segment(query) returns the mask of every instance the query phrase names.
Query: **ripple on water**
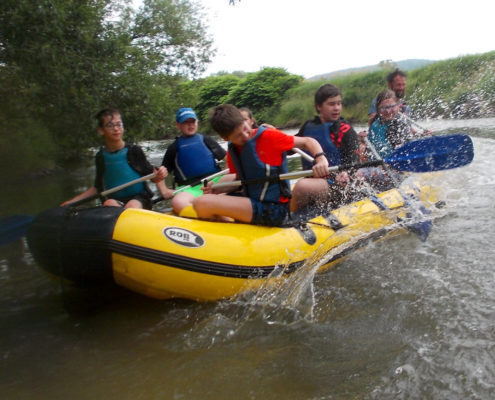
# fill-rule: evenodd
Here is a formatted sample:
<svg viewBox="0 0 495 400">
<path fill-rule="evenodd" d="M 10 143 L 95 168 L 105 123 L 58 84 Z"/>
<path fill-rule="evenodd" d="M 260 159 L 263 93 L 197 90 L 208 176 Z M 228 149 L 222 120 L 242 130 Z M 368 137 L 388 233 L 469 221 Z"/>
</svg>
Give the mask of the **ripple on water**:
<svg viewBox="0 0 495 400">
<path fill-rule="evenodd" d="M 392 399 L 493 399 L 495 392 L 495 291 L 493 254 L 495 179 L 494 175 L 495 123 L 493 119 L 488 128 L 481 126 L 471 131 L 482 134 L 474 138 L 475 160 L 470 166 L 439 174 L 447 201 L 446 216 L 436 221 L 427 243 L 407 234 L 371 244 L 351 254 L 336 268 L 314 278 L 290 281 L 290 285 L 259 292 L 233 300 L 203 304 L 179 300 L 159 302 L 126 293 L 83 315 L 69 315 L 55 302 L 59 289 L 23 256 L 18 257 L 16 251 L 1 249 L 0 279 L 2 322 L 2 393 L 5 398 L 98 398 L 112 396 L 124 399 L 147 398 L 189 398 L 193 399 L 252 398 L 344 399 L 353 398 Z M 150 143 L 150 152 L 158 160 L 163 149 Z M 461 131 L 474 122 L 462 121 L 449 128 Z M 445 129 L 445 121 L 431 122 L 438 129 Z M 52 190 L 46 204 L 53 204 Z"/>
</svg>

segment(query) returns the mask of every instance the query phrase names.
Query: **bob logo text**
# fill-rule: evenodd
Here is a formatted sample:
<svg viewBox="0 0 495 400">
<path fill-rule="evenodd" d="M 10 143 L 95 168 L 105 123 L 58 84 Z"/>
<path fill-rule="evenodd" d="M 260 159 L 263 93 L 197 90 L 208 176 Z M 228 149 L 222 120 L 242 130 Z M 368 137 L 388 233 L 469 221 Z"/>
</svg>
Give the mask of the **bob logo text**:
<svg viewBox="0 0 495 400">
<path fill-rule="evenodd" d="M 203 238 L 199 235 L 191 231 L 182 228 L 176 227 L 168 227 L 163 229 L 163 233 L 166 238 L 179 245 L 186 246 L 184 247 L 198 248 L 203 246 L 205 242 Z"/>
</svg>

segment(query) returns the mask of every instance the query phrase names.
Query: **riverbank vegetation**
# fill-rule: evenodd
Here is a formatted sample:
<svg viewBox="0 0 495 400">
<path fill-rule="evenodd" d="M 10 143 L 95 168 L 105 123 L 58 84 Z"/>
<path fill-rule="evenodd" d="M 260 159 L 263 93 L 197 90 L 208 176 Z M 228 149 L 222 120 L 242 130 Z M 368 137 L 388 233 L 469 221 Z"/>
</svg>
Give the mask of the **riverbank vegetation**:
<svg viewBox="0 0 495 400">
<path fill-rule="evenodd" d="M 127 0 L 40 0 L 35 4 L 28 0 L 5 0 L 0 3 L 0 167 L 28 171 L 53 168 L 56 164 L 83 156 L 89 147 L 101 144 L 95 129 L 94 114 L 103 107 L 114 106 L 122 111 L 126 128 L 126 140 L 157 139 L 171 138 L 175 135 L 174 116 L 177 109 L 183 106 L 194 107 L 199 116 L 201 132 L 212 133 L 207 123 L 209 109 L 218 104 L 227 102 L 252 109 L 258 122 L 269 122 L 281 128 L 297 127 L 315 114 L 313 96 L 319 85 L 329 82 L 339 86 L 343 92 L 344 116 L 355 123 L 365 123 L 371 99 L 385 86 L 386 76 L 394 66 L 393 62 L 384 63 L 379 71 L 352 73 L 332 79 L 306 80 L 279 67 L 268 67 L 256 72 L 219 73 L 205 78 L 200 78 L 215 52 L 204 21 L 201 4 L 193 0 L 147 0 L 139 11 L 129 8 Z M 495 51 L 478 55 L 470 55 L 437 62 L 408 72 L 406 98 L 417 118 L 474 118 L 495 115 Z"/>
<path fill-rule="evenodd" d="M 134 140 L 163 136 L 170 132 L 170 117 L 175 112 L 178 102 L 184 95 L 184 81 L 198 76 L 203 73 L 214 52 L 201 7 L 196 1 L 180 0 L 146 0 L 140 10 L 134 10 L 126 0 L 1 0 L 0 8 L 0 163 L 7 166 L 17 159 L 24 170 L 51 167 L 56 162 L 78 157 L 89 147 L 100 143 L 93 116 L 103 107 L 113 106 L 122 110 L 129 136 Z"/>
<path fill-rule="evenodd" d="M 414 113 L 414 117 L 419 119 L 436 118 L 474 118 L 495 116 L 495 51 L 483 54 L 465 56 L 437 62 L 408 72 L 406 98 Z M 395 66 L 389 63 L 382 71 L 354 74 L 330 80 L 306 81 L 287 92 L 278 109 L 272 111 L 271 121 L 278 126 L 297 126 L 314 115 L 314 93 L 321 84 L 329 82 L 341 88 L 343 95 L 343 115 L 354 123 L 366 123 L 370 104 L 375 95 L 386 86 L 386 76 Z"/>
</svg>

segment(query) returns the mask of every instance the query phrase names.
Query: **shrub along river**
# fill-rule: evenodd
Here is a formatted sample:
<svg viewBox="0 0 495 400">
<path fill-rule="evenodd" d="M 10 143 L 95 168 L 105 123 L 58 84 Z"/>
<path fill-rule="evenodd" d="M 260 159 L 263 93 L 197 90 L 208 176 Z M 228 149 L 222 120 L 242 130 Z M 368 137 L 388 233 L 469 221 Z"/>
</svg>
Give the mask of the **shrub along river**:
<svg viewBox="0 0 495 400">
<path fill-rule="evenodd" d="M 182 300 L 157 301 L 117 288 L 104 293 L 71 291 L 49 277 L 35 264 L 23 240 L 0 247 L 0 310 L 1 314 L 0 369 L 0 391 L 2 399 L 215 399 L 495 399 L 495 263 L 494 259 L 495 215 L 495 119 L 454 121 L 424 121 L 422 125 L 439 133 L 469 133 L 473 138 L 476 157 L 470 166 L 437 174 L 446 200 L 445 216 L 436 220 L 428 241 L 422 242 L 410 233 L 370 244 L 350 255 L 334 269 L 310 279 L 292 282 L 291 290 L 285 293 L 265 293 L 212 303 L 198 303 Z M 2 209 L 4 215 L 19 213 L 34 214 L 58 204 L 92 183 L 93 171 L 90 159 L 87 165 L 54 175 L 2 186 Z M 143 143 L 154 163 L 159 163 L 167 143 Z"/>
</svg>

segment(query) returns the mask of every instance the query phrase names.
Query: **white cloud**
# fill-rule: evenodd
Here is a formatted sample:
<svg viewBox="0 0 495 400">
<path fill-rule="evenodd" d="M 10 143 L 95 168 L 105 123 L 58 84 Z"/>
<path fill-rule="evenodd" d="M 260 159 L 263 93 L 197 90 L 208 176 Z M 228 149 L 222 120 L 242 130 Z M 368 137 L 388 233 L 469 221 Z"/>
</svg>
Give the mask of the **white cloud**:
<svg viewBox="0 0 495 400">
<path fill-rule="evenodd" d="M 209 67 L 206 74 L 224 70 L 230 72 L 237 70 L 256 71 L 264 66 L 283 67 L 289 72 L 309 77 L 336 70 L 374 64 L 382 60 L 391 59 L 395 61 L 412 58 L 433 59 L 437 60 L 495 50 L 492 20 L 494 5 L 483 0 L 473 0 L 469 2 L 437 0 L 418 0 L 414 2 L 355 0 L 309 0 L 299 1 L 277 0 L 242 0 L 234 6 L 229 5 L 228 0 L 201 0 L 202 4 L 209 10 L 210 28 L 218 53 Z"/>
</svg>

